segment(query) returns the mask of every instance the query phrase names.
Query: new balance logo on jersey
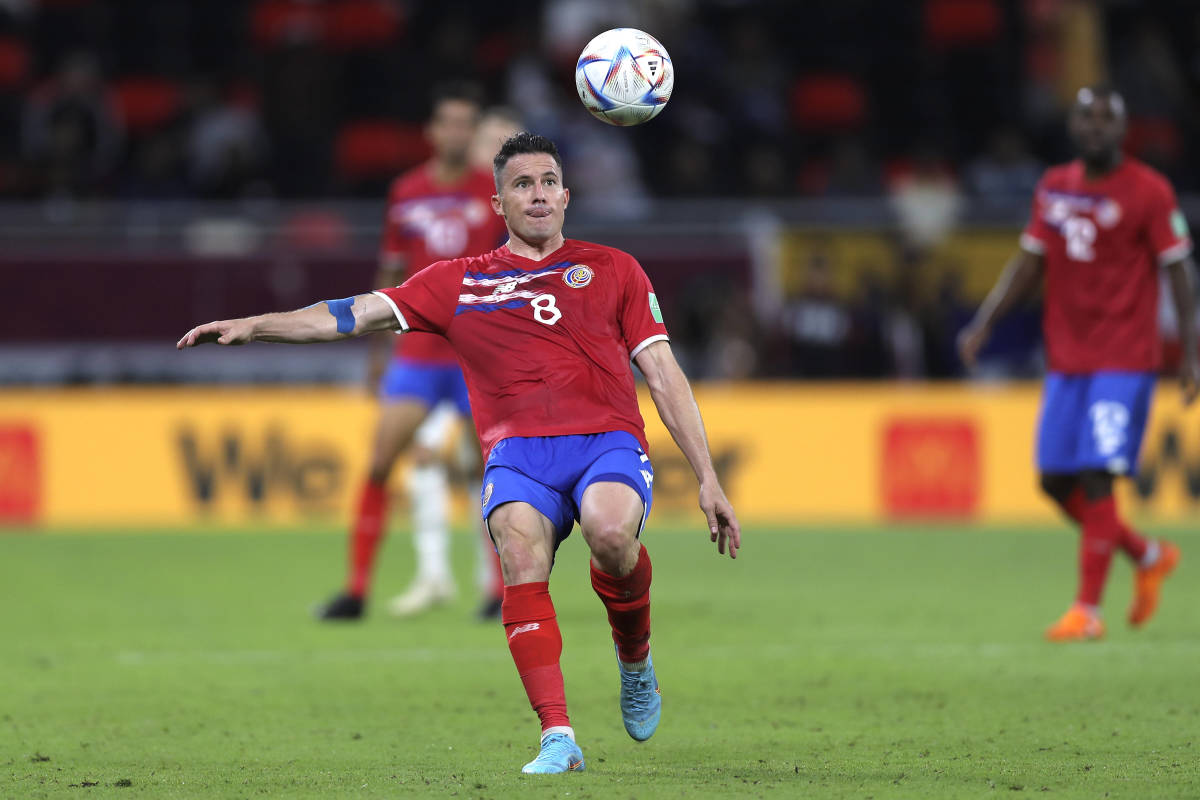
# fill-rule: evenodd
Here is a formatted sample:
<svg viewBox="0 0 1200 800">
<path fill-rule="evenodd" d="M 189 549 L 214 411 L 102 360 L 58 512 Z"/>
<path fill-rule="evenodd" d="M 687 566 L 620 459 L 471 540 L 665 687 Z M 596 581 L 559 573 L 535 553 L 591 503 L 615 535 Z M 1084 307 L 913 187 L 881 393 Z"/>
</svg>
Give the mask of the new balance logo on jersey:
<svg viewBox="0 0 1200 800">
<path fill-rule="evenodd" d="M 538 630 L 540 629 L 540 623 L 534 622 L 516 626 L 508 635 L 508 639 L 511 640 L 516 636 L 520 634 Z"/>
</svg>

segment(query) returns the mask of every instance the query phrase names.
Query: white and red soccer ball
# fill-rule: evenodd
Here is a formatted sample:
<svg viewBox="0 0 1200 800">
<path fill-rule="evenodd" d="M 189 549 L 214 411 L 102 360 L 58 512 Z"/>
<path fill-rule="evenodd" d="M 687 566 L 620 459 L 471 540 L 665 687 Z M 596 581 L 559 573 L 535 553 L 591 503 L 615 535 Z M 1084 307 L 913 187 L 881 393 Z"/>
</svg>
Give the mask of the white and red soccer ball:
<svg viewBox="0 0 1200 800">
<path fill-rule="evenodd" d="M 585 108 L 595 117 L 609 124 L 620 126 L 631 126 L 646 122 L 662 111 L 671 96 L 674 80 L 673 64 L 665 48 L 652 36 L 642 31 L 630 28 L 617 28 L 603 32 L 587 43 L 576 65 L 576 88 Z"/>
</svg>

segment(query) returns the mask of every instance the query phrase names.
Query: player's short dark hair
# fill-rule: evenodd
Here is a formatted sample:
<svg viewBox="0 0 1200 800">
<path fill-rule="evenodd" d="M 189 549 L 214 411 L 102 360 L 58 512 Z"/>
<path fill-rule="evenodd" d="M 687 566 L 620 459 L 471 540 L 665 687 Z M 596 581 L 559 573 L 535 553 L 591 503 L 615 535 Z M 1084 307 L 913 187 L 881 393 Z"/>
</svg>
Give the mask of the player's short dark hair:
<svg viewBox="0 0 1200 800">
<path fill-rule="evenodd" d="M 500 187 L 500 175 L 510 159 L 515 155 L 544 153 L 552 156 L 561 173 L 563 166 L 562 161 L 557 148 L 553 141 L 543 135 L 522 131 L 508 138 L 502 145 L 493 161 L 493 170 L 497 191 Z"/>
<path fill-rule="evenodd" d="M 436 111 L 440 104 L 447 101 L 459 101 L 471 103 L 482 109 L 484 102 L 484 94 L 482 89 L 479 85 L 469 81 L 461 80 L 448 80 L 435 85 L 431 92 L 430 114 Z"/>
</svg>

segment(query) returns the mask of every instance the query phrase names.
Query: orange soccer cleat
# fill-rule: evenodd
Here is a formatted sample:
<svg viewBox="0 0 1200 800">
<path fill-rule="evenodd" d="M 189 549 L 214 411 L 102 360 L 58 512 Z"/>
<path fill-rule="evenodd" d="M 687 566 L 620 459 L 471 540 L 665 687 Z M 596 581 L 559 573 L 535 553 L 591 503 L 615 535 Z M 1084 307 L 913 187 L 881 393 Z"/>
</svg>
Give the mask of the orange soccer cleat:
<svg viewBox="0 0 1200 800">
<path fill-rule="evenodd" d="M 1046 640 L 1057 642 L 1095 640 L 1103 637 L 1105 630 L 1103 623 L 1097 614 L 1077 602 L 1053 625 L 1045 631 Z"/>
<path fill-rule="evenodd" d="M 1140 627 L 1152 617 L 1158 607 L 1162 582 L 1173 572 L 1180 559 L 1179 547 L 1166 541 L 1159 541 L 1160 556 L 1152 566 L 1137 569 L 1135 575 L 1134 595 L 1128 613 L 1128 622 L 1135 627 Z"/>
</svg>

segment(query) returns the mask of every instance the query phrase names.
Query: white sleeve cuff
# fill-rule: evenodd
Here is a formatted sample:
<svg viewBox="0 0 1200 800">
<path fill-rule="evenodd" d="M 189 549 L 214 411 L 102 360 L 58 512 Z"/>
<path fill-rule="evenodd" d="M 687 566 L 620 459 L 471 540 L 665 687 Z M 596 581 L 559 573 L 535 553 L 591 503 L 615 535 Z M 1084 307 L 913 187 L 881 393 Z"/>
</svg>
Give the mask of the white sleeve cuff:
<svg viewBox="0 0 1200 800">
<path fill-rule="evenodd" d="M 376 290 L 371 293 L 383 299 L 389 305 L 399 324 L 399 328 L 396 332 L 397 334 L 405 332 L 409 330 L 409 326 L 395 302 L 387 295 L 384 292 Z"/>
<path fill-rule="evenodd" d="M 1020 238 L 1020 248 L 1035 255 L 1044 255 L 1046 250 L 1046 246 L 1044 242 L 1024 232 Z"/>
<path fill-rule="evenodd" d="M 654 335 L 644 340 L 633 349 L 630 354 L 630 360 L 632 361 L 643 350 L 652 343 L 660 341 L 669 341 L 669 336 L 662 334 Z"/>
<path fill-rule="evenodd" d="M 1192 252 L 1192 245 L 1190 240 L 1184 240 L 1174 245 L 1159 253 L 1157 257 L 1158 265 L 1162 267 L 1181 260 L 1187 257 Z"/>
</svg>

